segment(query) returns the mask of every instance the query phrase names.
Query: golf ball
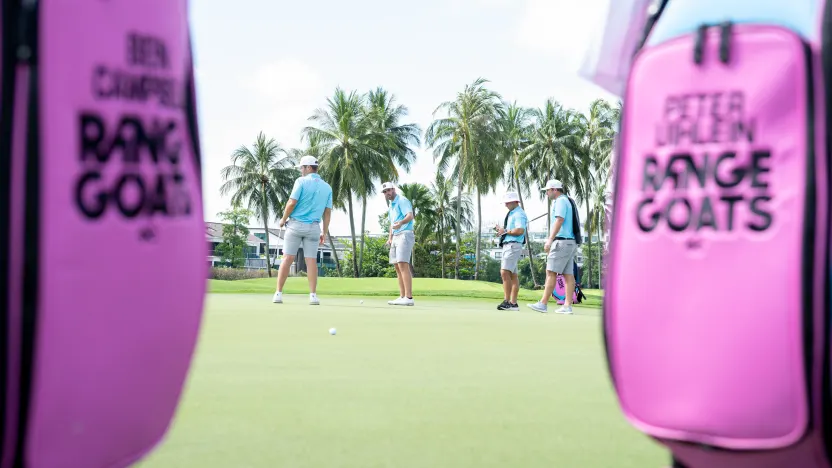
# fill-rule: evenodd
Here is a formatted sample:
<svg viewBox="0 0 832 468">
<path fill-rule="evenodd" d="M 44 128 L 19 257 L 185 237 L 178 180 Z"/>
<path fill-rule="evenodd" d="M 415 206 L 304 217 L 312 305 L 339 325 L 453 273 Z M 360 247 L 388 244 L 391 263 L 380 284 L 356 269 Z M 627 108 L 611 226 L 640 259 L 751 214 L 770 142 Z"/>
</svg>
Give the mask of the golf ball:
<svg viewBox="0 0 832 468">
<path fill-rule="evenodd" d="M 335 335 L 336 333 L 336 329 L 334 328 L 330 328 L 329 332 L 331 335 Z"/>
<path fill-rule="evenodd" d="M 363 304 L 364 302 L 364 300 L 360 300 L 360 304 Z"/>
</svg>

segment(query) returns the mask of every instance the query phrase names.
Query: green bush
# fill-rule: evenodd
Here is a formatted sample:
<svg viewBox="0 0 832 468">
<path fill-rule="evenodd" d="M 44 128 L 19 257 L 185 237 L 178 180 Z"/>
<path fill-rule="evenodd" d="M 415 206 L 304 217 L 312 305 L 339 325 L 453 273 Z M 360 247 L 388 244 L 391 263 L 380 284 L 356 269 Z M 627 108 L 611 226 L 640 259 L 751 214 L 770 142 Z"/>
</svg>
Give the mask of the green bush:
<svg viewBox="0 0 832 468">
<path fill-rule="evenodd" d="M 239 268 L 217 267 L 212 267 L 210 274 L 211 279 L 230 281 L 239 280 L 243 280 L 260 278 L 264 278 L 268 277 L 266 270 L 251 270 Z"/>
</svg>

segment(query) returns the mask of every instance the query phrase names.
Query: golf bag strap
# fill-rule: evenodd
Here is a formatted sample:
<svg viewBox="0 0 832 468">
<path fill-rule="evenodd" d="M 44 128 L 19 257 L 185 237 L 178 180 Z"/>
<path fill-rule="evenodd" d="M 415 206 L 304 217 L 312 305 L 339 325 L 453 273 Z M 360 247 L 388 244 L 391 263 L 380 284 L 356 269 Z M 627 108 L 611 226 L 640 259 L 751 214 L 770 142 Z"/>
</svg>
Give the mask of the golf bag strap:
<svg viewBox="0 0 832 468">
<path fill-rule="evenodd" d="M 633 55 L 637 54 L 643 47 L 653 28 L 663 12 L 669 0 L 654 0 L 650 8 L 652 10 L 645 23 L 644 30 L 636 48 L 633 52 Z"/>
<path fill-rule="evenodd" d="M 510 217 L 511 211 L 509 211 L 506 215 L 505 219 L 504 220 L 503 229 L 507 229 L 509 217 Z M 508 234 L 504 234 L 500 236 L 500 238 L 499 247 L 503 247 L 505 239 L 506 235 Z M 528 235 L 524 235 L 522 245 L 526 245 Z"/>
<path fill-rule="evenodd" d="M 572 210 L 572 227 L 575 240 L 577 244 L 582 244 L 582 233 L 576 203 L 572 198 L 567 196 L 568 201 L 569 200 Z"/>
</svg>

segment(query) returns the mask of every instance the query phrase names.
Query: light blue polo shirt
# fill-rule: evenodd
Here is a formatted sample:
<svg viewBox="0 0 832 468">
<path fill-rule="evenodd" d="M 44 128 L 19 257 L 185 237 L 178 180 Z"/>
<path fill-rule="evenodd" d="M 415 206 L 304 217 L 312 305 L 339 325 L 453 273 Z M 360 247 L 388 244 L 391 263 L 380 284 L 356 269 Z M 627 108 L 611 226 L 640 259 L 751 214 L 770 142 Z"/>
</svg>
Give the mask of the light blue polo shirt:
<svg viewBox="0 0 832 468">
<path fill-rule="evenodd" d="M 406 198 L 399 194 L 396 197 L 391 203 L 388 212 L 388 214 L 391 225 L 404 219 L 409 212 L 410 214 L 413 210 L 411 202 Z M 396 234 L 406 231 L 412 231 L 413 229 L 414 221 L 412 220 L 392 232 Z"/>
<path fill-rule="evenodd" d="M 311 174 L 296 179 L 290 197 L 292 199 L 297 200 L 297 204 L 290 216 L 290 220 L 294 220 L 304 223 L 309 223 L 320 222 L 325 209 L 327 208 L 332 209 L 332 188 L 316 173 Z"/>
<path fill-rule="evenodd" d="M 524 229 L 524 234 L 520 235 L 521 236 L 506 235 L 505 240 L 506 243 L 514 241 L 515 242 L 522 243 L 525 237 L 527 230 L 528 219 L 526 214 L 520 206 L 518 206 L 508 214 L 508 221 L 506 225 L 506 231 L 510 231 L 519 228 Z"/>
<path fill-rule="evenodd" d="M 561 195 L 554 201 L 552 212 L 552 226 L 556 222 L 556 218 L 560 216 L 564 220 L 559 231 L 555 236 L 570 239 L 574 239 L 572 207 L 566 195 Z"/>
</svg>

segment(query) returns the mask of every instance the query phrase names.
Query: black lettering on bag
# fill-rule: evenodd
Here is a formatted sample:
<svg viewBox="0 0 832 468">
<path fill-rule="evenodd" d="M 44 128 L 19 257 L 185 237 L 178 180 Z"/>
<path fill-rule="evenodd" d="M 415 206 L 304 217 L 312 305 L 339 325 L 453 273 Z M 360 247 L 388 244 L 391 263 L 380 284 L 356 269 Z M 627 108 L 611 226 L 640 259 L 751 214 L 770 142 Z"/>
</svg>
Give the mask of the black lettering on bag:
<svg viewBox="0 0 832 468">
<path fill-rule="evenodd" d="M 731 232 L 738 228 L 760 233 L 770 228 L 775 220 L 770 203 L 773 198 L 769 183 L 772 155 L 770 150 L 755 143 L 756 120 L 746 112 L 746 97 L 742 91 L 731 90 L 668 96 L 665 100 L 662 119 L 656 126 L 656 152 L 651 152 L 643 157 L 641 189 L 643 195 L 635 210 L 636 223 L 642 232 L 653 232 L 663 226 L 671 232 L 696 232 L 707 229 L 716 232 Z M 714 152 L 714 143 L 720 144 L 721 150 Z M 670 195 L 663 197 L 656 196 L 660 192 Z"/>
<path fill-rule="evenodd" d="M 109 125 L 101 115 L 93 112 L 83 112 L 79 117 L 80 141 L 79 158 L 84 170 L 76 181 L 75 202 L 80 212 L 88 219 L 97 219 L 113 211 L 128 219 L 144 216 L 163 216 L 167 217 L 186 216 L 191 213 L 191 200 L 180 164 L 182 143 L 174 138 L 178 126 L 175 120 L 162 120 L 154 118 L 149 122 L 136 115 L 125 115 L 114 125 Z"/>
</svg>

